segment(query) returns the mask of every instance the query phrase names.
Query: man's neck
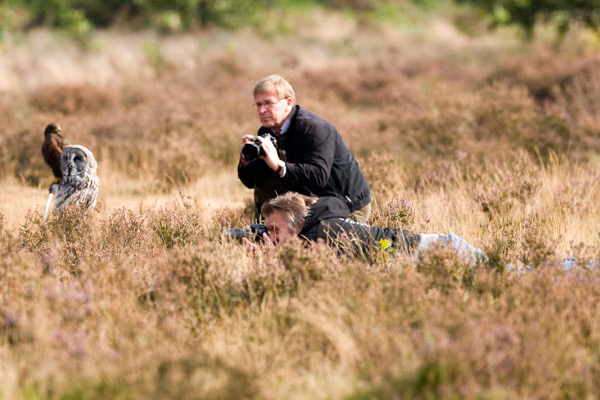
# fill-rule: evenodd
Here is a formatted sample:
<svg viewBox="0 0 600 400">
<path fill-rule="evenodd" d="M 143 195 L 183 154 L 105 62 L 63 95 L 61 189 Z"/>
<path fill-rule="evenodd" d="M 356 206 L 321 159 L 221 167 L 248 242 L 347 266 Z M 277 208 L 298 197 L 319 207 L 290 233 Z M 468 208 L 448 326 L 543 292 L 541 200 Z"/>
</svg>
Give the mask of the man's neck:
<svg viewBox="0 0 600 400">
<path fill-rule="evenodd" d="M 289 128 L 290 122 L 290 117 L 292 113 L 291 111 L 286 117 L 282 123 L 281 126 L 275 127 L 272 129 L 276 134 L 278 136 L 286 133 Z"/>
</svg>

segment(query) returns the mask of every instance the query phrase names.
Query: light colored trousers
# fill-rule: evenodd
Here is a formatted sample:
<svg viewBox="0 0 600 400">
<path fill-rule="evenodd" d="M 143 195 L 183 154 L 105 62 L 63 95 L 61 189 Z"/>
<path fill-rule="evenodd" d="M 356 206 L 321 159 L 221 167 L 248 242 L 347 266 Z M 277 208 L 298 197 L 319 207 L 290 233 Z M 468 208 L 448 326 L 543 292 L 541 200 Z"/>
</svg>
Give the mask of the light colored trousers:
<svg viewBox="0 0 600 400">
<path fill-rule="evenodd" d="M 465 240 L 452 233 L 447 234 L 421 234 L 420 237 L 421 240 L 417 249 L 417 256 L 425 252 L 438 245 L 449 246 L 453 249 L 467 262 L 473 265 L 478 263 L 487 261 L 487 257 L 481 249 L 475 247 Z M 560 265 L 564 270 L 569 271 L 581 267 L 589 269 L 594 269 L 600 266 L 600 259 L 591 259 L 584 263 L 580 260 L 573 257 L 569 257 L 560 261 Z M 524 267 L 519 267 L 509 264 L 506 269 L 518 271 L 531 270 L 532 266 L 528 265 Z"/>
<path fill-rule="evenodd" d="M 417 256 L 427 251 L 436 246 L 449 246 L 454 250 L 467 262 L 474 264 L 485 261 L 487 258 L 481 249 L 475 247 L 465 240 L 452 233 L 446 234 L 420 234 L 420 240 L 417 249 Z"/>
</svg>

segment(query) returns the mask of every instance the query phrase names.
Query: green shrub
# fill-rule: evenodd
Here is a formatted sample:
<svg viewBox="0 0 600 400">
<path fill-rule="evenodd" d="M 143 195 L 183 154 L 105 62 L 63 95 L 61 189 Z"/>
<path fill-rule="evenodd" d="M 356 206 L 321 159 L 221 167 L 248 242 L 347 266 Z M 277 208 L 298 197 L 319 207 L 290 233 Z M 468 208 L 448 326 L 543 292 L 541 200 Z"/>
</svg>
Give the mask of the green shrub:
<svg viewBox="0 0 600 400">
<path fill-rule="evenodd" d="M 483 10 L 491 16 L 494 25 L 513 24 L 520 25 L 531 38 L 536 22 L 542 21 L 552 23 L 560 33 L 564 35 L 572 24 L 579 22 L 595 30 L 600 27 L 600 1 L 596 0 L 540 0 L 536 1 L 510 0 L 498 0 L 494 1 L 484 0 L 458 0 L 458 2 L 470 4 Z"/>
<path fill-rule="evenodd" d="M 151 26 L 163 31 L 171 32 L 198 26 L 217 25 L 235 29 L 247 25 L 264 26 L 263 18 L 276 10 L 287 12 L 312 6 L 349 9 L 359 13 L 381 14 L 390 15 L 394 18 L 399 17 L 408 8 L 430 8 L 435 4 L 435 0 L 407 0 L 400 3 L 388 0 L 367 0 L 344 2 L 332 0 L 221 0 L 217 1 L 201 0 L 109 0 L 105 1 L 95 0 L 12 0 L 0 6 L 0 32 L 4 29 L 11 29 L 42 25 L 47 25 L 70 33 L 84 45 L 94 27 L 105 27 L 115 24 L 127 23 L 135 27 Z M 14 16 L 23 11 L 28 15 L 24 22 L 16 24 Z"/>
</svg>

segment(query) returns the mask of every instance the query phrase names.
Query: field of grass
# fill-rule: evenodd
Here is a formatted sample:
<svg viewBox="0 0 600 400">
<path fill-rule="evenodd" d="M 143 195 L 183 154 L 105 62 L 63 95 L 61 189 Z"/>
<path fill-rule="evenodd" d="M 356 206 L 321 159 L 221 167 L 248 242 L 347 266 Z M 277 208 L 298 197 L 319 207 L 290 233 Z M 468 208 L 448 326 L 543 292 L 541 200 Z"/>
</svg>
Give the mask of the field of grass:
<svg viewBox="0 0 600 400">
<path fill-rule="evenodd" d="M 595 398 L 600 391 L 600 270 L 564 272 L 556 264 L 562 257 L 600 258 L 600 54 L 596 39 L 574 31 L 558 46 L 543 31 L 534 42 L 522 43 L 511 30 L 465 36 L 444 19 L 432 18 L 417 26 L 391 27 L 332 13 L 303 14 L 294 34 L 264 35 L 250 29 L 233 32 L 214 30 L 168 36 L 147 32 L 100 31 L 86 50 L 45 30 L 4 38 L 0 51 L 0 399 L 395 399 L 399 398 L 500 399 Z M 442 249 L 418 261 L 381 252 L 358 258 L 340 257 L 327 248 L 291 244 L 274 249 L 253 249 L 219 240 L 222 228 L 246 226 L 252 193 L 236 179 L 240 137 L 259 127 L 250 95 L 255 81 L 271 73 L 282 74 L 294 85 L 299 103 L 334 123 L 358 159 L 373 192 L 374 210 L 370 223 L 432 233 L 454 232 L 487 252 L 490 261 L 473 269 Z M 52 177 L 40 154 L 45 124 L 58 122 L 71 142 L 91 148 L 99 162 L 100 192 L 98 208 L 89 214 L 73 208 L 43 224 L 41 217 Z M 535 266 L 528 273 L 506 272 L 506 263 Z"/>
</svg>

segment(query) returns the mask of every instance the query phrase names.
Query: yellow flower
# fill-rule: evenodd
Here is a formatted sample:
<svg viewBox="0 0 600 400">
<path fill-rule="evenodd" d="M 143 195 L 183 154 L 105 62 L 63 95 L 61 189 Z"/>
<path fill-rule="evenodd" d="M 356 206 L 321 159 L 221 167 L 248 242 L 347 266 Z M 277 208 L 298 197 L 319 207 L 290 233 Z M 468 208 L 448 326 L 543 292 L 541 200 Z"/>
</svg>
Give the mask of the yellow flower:
<svg viewBox="0 0 600 400">
<path fill-rule="evenodd" d="M 391 241 L 388 239 L 380 239 L 380 242 L 379 240 L 381 250 L 384 250 L 390 247 L 391 247 Z"/>
</svg>

